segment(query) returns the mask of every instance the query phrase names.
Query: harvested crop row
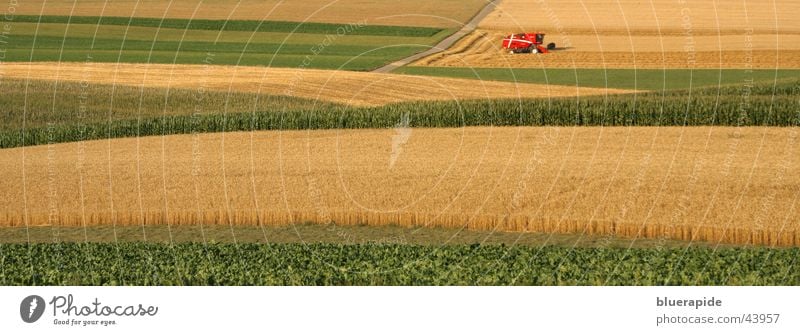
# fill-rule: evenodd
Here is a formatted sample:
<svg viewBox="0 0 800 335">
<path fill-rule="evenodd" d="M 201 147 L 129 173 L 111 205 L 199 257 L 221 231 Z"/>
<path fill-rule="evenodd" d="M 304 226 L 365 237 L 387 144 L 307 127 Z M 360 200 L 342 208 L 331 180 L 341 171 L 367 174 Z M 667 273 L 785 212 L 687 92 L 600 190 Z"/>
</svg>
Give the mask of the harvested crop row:
<svg viewBox="0 0 800 335">
<path fill-rule="evenodd" d="M 295 222 L 330 222 L 345 224 L 459 227 L 513 231 L 606 234 L 627 237 L 669 238 L 747 244 L 800 245 L 800 218 L 796 209 L 800 180 L 800 157 L 797 153 L 798 128 L 642 128 L 636 127 L 494 128 L 424 129 L 402 127 L 383 130 L 344 130 L 223 133 L 106 140 L 0 150 L 0 170 L 6 171 L 0 183 L 0 224 L 7 226 L 67 225 L 230 224 L 280 225 Z"/>
<path fill-rule="evenodd" d="M 731 0 L 698 2 L 661 0 L 647 1 L 626 0 L 616 1 L 559 1 L 545 0 L 532 2 L 521 0 L 503 0 L 497 8 L 478 25 L 480 29 L 447 51 L 421 60 L 414 65 L 429 66 L 545 68 L 549 67 L 602 68 L 800 68 L 800 24 L 791 13 L 800 12 L 800 4 L 790 0 L 778 0 L 766 5 L 760 3 Z M 502 36 L 520 32 L 546 32 L 545 42 L 555 42 L 559 49 L 546 55 L 506 55 L 499 49 Z"/>
<path fill-rule="evenodd" d="M 751 37 L 756 40 L 745 51 L 742 36 L 700 36 L 696 37 L 676 36 L 605 35 L 601 31 L 594 35 L 548 35 L 546 39 L 555 43 L 560 47 L 556 51 L 543 55 L 526 54 L 509 55 L 507 50 L 502 49 L 499 42 L 509 31 L 499 31 L 477 30 L 446 51 L 423 58 L 412 65 L 417 66 L 488 67 L 517 68 L 680 68 L 759 68 L 764 69 L 787 68 L 800 68 L 800 50 L 789 48 L 800 43 L 800 35 L 783 36 L 767 35 Z"/>
<path fill-rule="evenodd" d="M 16 78 L 155 87 L 164 87 L 260 93 L 308 98 L 362 106 L 379 105 L 402 101 L 532 97 L 553 97 L 626 93 L 633 90 L 606 89 L 484 81 L 403 75 L 303 69 L 198 65 L 154 64 L 68 63 L 5 63 L 0 66 L 0 73 L 9 78 Z"/>
</svg>

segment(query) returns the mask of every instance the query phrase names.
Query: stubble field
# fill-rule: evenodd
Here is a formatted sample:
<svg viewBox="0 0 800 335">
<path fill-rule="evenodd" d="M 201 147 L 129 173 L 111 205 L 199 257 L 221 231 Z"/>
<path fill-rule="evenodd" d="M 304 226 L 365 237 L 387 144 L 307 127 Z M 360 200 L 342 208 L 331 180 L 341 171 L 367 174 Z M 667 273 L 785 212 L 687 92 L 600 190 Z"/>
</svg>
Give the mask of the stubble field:
<svg viewBox="0 0 800 335">
<path fill-rule="evenodd" d="M 767 4 L 727 0 L 710 2 L 657 1 L 538 1 L 533 3 L 517 0 L 506 0 L 501 2 L 497 9 L 479 24 L 479 28 L 445 53 L 422 59 L 414 65 L 431 66 L 538 68 L 559 67 L 582 68 L 800 68 L 800 26 L 791 14 L 800 10 L 800 5 L 793 1 L 781 0 Z M 538 31 L 547 33 L 546 41 L 555 43 L 561 48 L 547 55 L 507 55 L 498 47 L 502 36 L 523 31 Z"/>
<path fill-rule="evenodd" d="M 478 82 L 474 80 L 389 74 L 303 69 L 232 66 L 164 64 L 60 63 L 35 62 L 31 63 L 12 63 L 0 64 L 0 72 L 7 78 L 54 81 L 81 82 L 88 84 L 105 84 L 163 88 L 175 88 L 257 93 L 279 95 L 342 103 L 357 106 L 374 106 L 403 101 L 496 98 L 512 98 L 555 97 L 614 94 L 636 92 L 632 90 L 594 88 L 487 81 Z"/>
<path fill-rule="evenodd" d="M 403 0 L 388 2 L 379 2 L 348 0 L 331 1 L 325 0 L 290 1 L 268 0 L 218 1 L 183 0 L 172 1 L 150 0 L 115 0 L 111 1 L 99 0 L 91 0 L 78 2 L 65 0 L 49 1 L 20 1 L 15 13 L 34 15 L 110 16 L 122 17 L 193 18 L 239 20 L 269 20 L 350 23 L 365 20 L 372 24 L 389 25 L 408 25 L 438 27 L 453 27 L 467 21 L 485 1 L 481 0 L 441 0 L 434 2 L 418 0 Z"/>
</svg>

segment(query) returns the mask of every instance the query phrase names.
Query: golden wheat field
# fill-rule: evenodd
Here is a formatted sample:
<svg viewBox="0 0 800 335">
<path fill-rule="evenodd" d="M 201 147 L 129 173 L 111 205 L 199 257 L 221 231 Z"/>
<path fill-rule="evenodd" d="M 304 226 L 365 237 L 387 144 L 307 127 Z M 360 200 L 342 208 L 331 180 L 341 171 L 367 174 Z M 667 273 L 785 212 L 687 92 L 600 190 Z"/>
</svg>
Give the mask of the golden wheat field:
<svg viewBox="0 0 800 335">
<path fill-rule="evenodd" d="M 360 106 L 371 106 L 406 101 L 492 98 L 555 97 L 613 94 L 636 92 L 629 90 L 515 83 L 387 74 L 326 70 L 233 66 L 165 64 L 81 63 L 53 63 L 38 62 L 34 63 L 0 63 L 0 73 L 7 78 L 61 81 L 166 88 L 180 88 L 248 92 L 290 96 L 322 100 Z"/>
<path fill-rule="evenodd" d="M 0 223 L 12 226 L 68 225 L 227 224 L 274 225 L 308 221 L 347 224 L 460 227 L 489 230 L 606 234 L 628 237 L 657 237 L 747 244 L 800 245 L 800 219 L 797 209 L 800 192 L 800 164 L 797 128 L 634 127 L 488 128 L 291 131 L 223 133 L 103 140 L 0 150 Z"/>
<path fill-rule="evenodd" d="M 415 65 L 428 66 L 519 67 L 698 68 L 800 68 L 800 22 L 791 14 L 800 11 L 800 2 L 785 0 L 778 0 L 767 4 L 729 0 L 717 1 L 669 1 L 665 0 L 643 1 L 626 0 L 618 1 L 542 1 L 503 0 L 495 10 L 481 22 L 477 30 L 444 53 L 420 60 Z M 560 49 L 546 55 L 506 55 L 500 48 L 501 37 L 519 31 L 538 31 L 547 33 L 546 42 L 555 42 Z"/>
<path fill-rule="evenodd" d="M 216 19 L 243 20 L 265 20 L 346 23 L 360 22 L 366 20 L 367 24 L 445 27 L 458 26 L 466 21 L 486 3 L 484 0 L 438 0 L 434 2 L 418 0 L 376 1 L 342 0 L 310 0 L 296 1 L 268 0 L 216 1 L 188 0 L 82 0 L 78 1 L 66 0 L 26 0 L 19 1 L 16 10 L 16 14 L 43 15 L 101 16 L 173 18 Z"/>
</svg>

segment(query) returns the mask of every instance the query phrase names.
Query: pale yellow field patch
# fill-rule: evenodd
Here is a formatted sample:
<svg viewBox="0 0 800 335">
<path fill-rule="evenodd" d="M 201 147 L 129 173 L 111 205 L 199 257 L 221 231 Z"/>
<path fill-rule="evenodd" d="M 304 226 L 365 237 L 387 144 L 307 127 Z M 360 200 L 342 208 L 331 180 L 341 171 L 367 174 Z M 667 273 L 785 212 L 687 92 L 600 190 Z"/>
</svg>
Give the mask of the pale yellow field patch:
<svg viewBox="0 0 800 335">
<path fill-rule="evenodd" d="M 209 1 L 193 0 L 83 0 L 79 1 L 65 0 L 27 0 L 18 2 L 15 14 L 40 15 L 108 16 L 133 17 L 215 19 L 248 20 L 266 20 L 337 23 L 352 23 L 365 21 L 369 24 L 441 27 L 456 27 L 466 22 L 486 4 L 486 0 L 439 0 L 435 1 L 413 0 L 378 1 L 343 0 L 246 0 L 238 1 L 216 0 Z"/>
<path fill-rule="evenodd" d="M 79 63 L 6 63 L 0 64 L 0 69 L 5 77 L 10 78 L 80 82 L 155 87 L 164 87 L 249 92 L 316 99 L 360 106 L 371 106 L 406 101 L 499 98 L 533 98 L 579 96 L 627 93 L 635 91 L 628 90 L 549 85 L 528 84 L 419 76 L 326 70 L 234 66 L 164 64 Z"/>
</svg>

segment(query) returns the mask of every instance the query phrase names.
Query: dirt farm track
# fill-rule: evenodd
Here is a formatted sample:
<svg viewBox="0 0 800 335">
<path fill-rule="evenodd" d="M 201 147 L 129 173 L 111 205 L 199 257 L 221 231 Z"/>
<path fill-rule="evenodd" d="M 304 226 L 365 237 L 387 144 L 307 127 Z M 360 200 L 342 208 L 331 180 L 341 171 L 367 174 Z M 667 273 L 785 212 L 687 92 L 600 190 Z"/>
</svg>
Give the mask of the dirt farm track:
<svg viewBox="0 0 800 335">
<path fill-rule="evenodd" d="M 391 145 L 395 130 L 340 130 L 225 133 L 102 140 L 0 150 L 0 170 L 5 171 L 0 183 L 0 222 L 8 226 L 70 225 L 222 224 L 282 225 L 291 222 L 326 222 L 333 219 L 338 224 L 395 224 L 523 231 L 612 234 L 629 237 L 662 237 L 695 240 L 784 245 L 800 245 L 798 202 L 800 176 L 796 128 L 638 128 L 634 127 L 508 128 L 410 129 L 408 140 L 399 151 Z"/>
<path fill-rule="evenodd" d="M 650 68 L 800 68 L 800 23 L 793 13 L 800 13 L 800 1 L 778 0 L 769 2 L 715 1 L 668 1 L 664 0 L 644 1 L 539 1 L 503 0 L 495 11 L 481 22 L 477 30 L 443 53 L 424 58 L 413 65 L 420 66 L 503 67 Z M 559 48 L 556 52 L 545 55 L 507 55 L 498 47 L 502 36 L 521 31 L 538 31 L 547 33 L 546 41 L 555 42 Z"/>
</svg>

